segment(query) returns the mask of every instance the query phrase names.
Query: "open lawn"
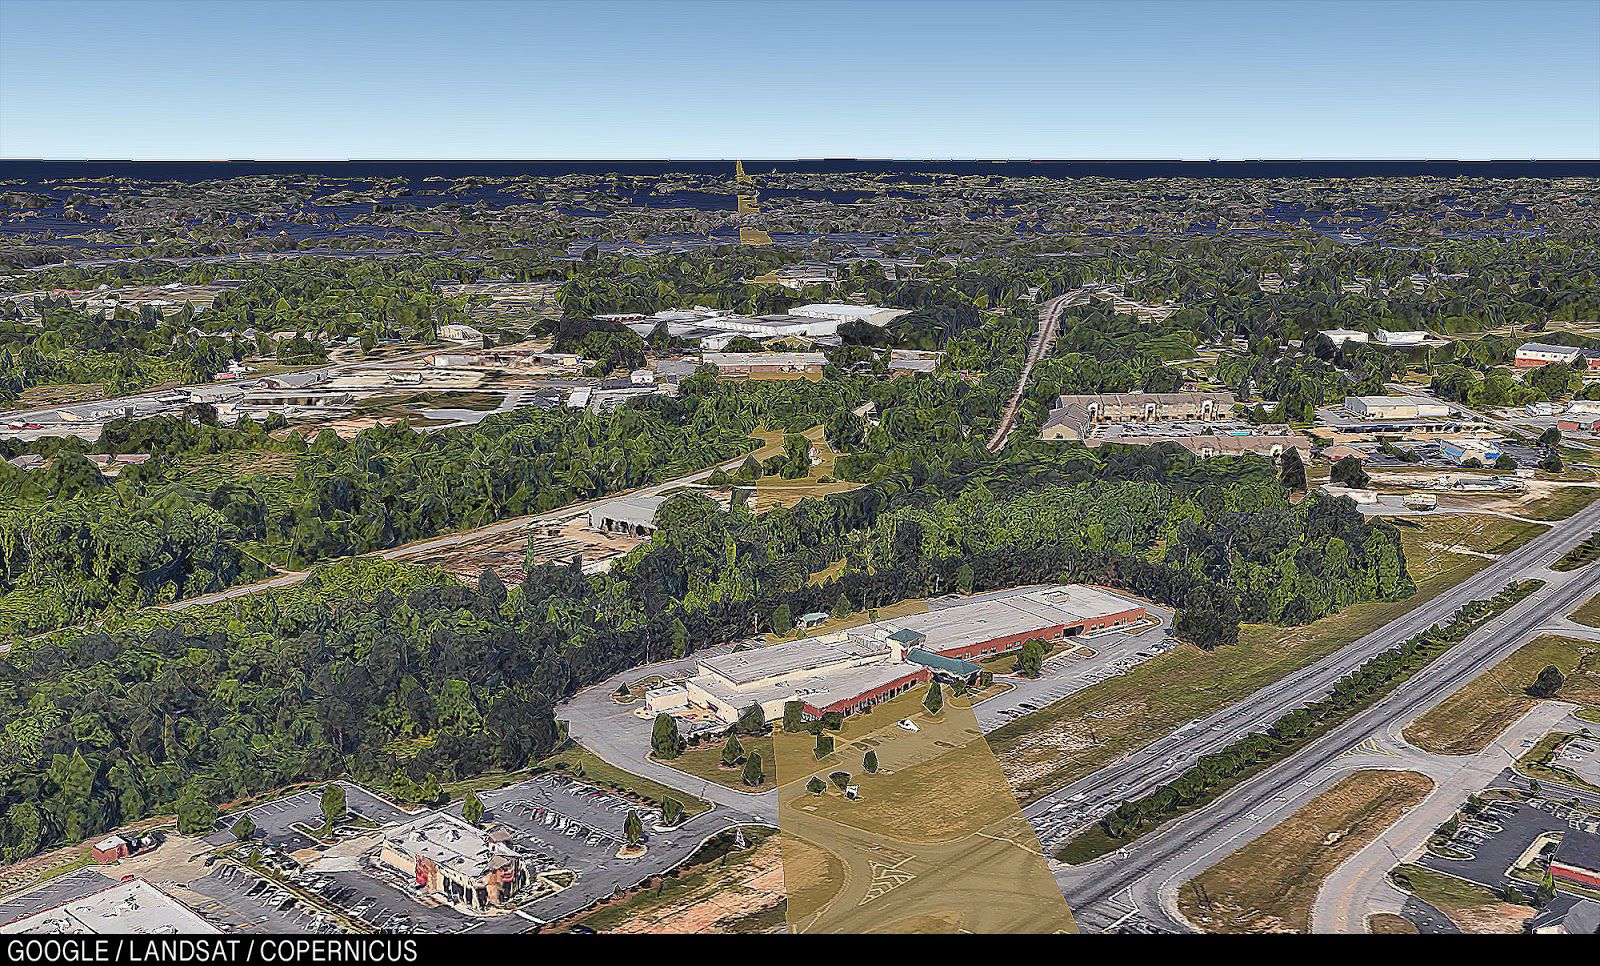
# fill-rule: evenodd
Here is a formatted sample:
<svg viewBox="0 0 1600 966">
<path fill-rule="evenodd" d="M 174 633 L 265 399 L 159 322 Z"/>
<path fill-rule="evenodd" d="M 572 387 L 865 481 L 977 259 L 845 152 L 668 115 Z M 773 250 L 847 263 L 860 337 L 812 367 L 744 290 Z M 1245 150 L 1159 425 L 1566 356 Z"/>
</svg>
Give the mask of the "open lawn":
<svg viewBox="0 0 1600 966">
<path fill-rule="evenodd" d="M 1592 627 L 1600 627 L 1600 594 L 1585 603 L 1569 615 L 1571 620 Z"/>
<path fill-rule="evenodd" d="M 1433 788 L 1432 780 L 1415 772 L 1374 770 L 1351 773 L 1271 829 L 1182 887 L 1178 904 L 1186 917 L 1210 933 L 1309 932 L 1312 906 L 1323 881 L 1351 855 L 1374 840 L 1407 809 L 1419 803 Z"/>
<path fill-rule="evenodd" d="M 1488 515 L 1427 518 L 1400 528 L 1409 569 L 1419 589 L 1405 601 L 1363 603 L 1302 627 L 1244 626 L 1239 644 L 1208 653 L 1186 645 L 1157 656 L 1123 674 L 1101 682 L 991 732 L 988 740 L 1024 803 L 1078 779 L 1192 721 L 1232 704 L 1396 619 L 1486 566 L 1494 555 L 1521 545 L 1544 528 Z"/>
<path fill-rule="evenodd" d="M 1600 704 L 1600 644 L 1553 635 L 1543 635 L 1514 652 L 1416 720 L 1404 732 L 1404 737 L 1414 745 L 1434 753 L 1456 755 L 1476 754 L 1539 701 L 1525 692 L 1545 666 L 1555 666 L 1568 677 L 1556 698 L 1599 708 Z"/>
<path fill-rule="evenodd" d="M 1564 520 L 1586 507 L 1600 497 L 1600 487 L 1592 486 L 1565 486 L 1548 497 L 1527 504 L 1518 515 L 1534 520 L 1549 521 Z"/>
<path fill-rule="evenodd" d="M 747 786 L 742 782 L 743 764 L 728 769 L 722 765 L 722 749 L 725 739 L 715 739 L 685 749 L 678 759 L 662 763 L 696 777 L 701 778 L 741 791 L 758 792 L 767 791 L 775 786 L 777 770 L 773 755 L 773 739 L 771 735 L 755 736 L 740 736 L 740 741 L 748 754 L 759 755 L 762 763 L 763 779 L 758 786 Z"/>
</svg>

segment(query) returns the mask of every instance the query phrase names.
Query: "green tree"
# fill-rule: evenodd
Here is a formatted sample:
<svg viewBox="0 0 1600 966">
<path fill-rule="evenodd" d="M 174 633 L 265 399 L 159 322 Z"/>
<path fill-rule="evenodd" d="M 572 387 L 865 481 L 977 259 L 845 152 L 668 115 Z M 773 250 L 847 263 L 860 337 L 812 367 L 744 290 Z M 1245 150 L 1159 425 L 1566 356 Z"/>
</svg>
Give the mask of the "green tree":
<svg viewBox="0 0 1600 966">
<path fill-rule="evenodd" d="M 1560 690 L 1564 684 L 1565 678 L 1562 672 L 1554 666 L 1546 666 L 1538 675 L 1533 683 L 1527 687 L 1526 692 L 1531 696 L 1539 698 L 1550 698 L 1555 696 Z"/>
<path fill-rule="evenodd" d="M 213 831 L 217 821 L 217 811 L 203 787 L 197 782 L 190 782 L 183 790 L 177 800 L 176 805 L 177 826 L 180 833 L 187 835 L 205 835 Z"/>
<path fill-rule="evenodd" d="M 745 749 L 739 740 L 736 732 L 730 731 L 726 742 L 722 750 L 721 760 L 723 765 L 730 768 L 738 765 L 746 756 Z"/>
<path fill-rule="evenodd" d="M 826 784 L 821 778 L 813 776 L 806 784 L 806 788 L 812 795 L 820 795 L 826 790 Z"/>
<path fill-rule="evenodd" d="M 773 612 L 770 620 L 772 631 L 777 634 L 782 635 L 788 634 L 794 626 L 790 605 L 786 602 L 779 605 Z"/>
<path fill-rule="evenodd" d="M 1546 451 L 1539 464 L 1539 468 L 1547 473 L 1554 474 L 1562 472 L 1564 464 L 1557 447 L 1549 447 Z"/>
<path fill-rule="evenodd" d="M 1548 906 L 1554 899 L 1556 891 L 1553 875 L 1547 871 L 1535 892 L 1531 902 L 1535 908 L 1542 909 Z"/>
<path fill-rule="evenodd" d="M 869 750 L 864 754 L 862 766 L 864 771 L 869 774 L 875 774 L 878 769 L 878 759 L 875 750 Z"/>
<path fill-rule="evenodd" d="M 671 644 L 673 657 L 680 658 L 687 654 L 690 640 L 689 632 L 681 620 L 675 616 L 667 632 Z"/>
<path fill-rule="evenodd" d="M 832 736 L 820 731 L 816 735 L 815 756 L 818 760 L 832 753 L 834 749 L 834 740 Z"/>
<path fill-rule="evenodd" d="M 1016 669 L 1019 674 L 1027 678 L 1036 679 L 1041 675 L 1043 664 L 1048 648 L 1045 642 L 1038 638 L 1030 638 L 1023 645 L 1019 654 Z"/>
<path fill-rule="evenodd" d="M 256 830 L 256 826 L 246 813 L 234 822 L 230 830 L 237 841 L 243 842 L 251 838 Z"/>
<path fill-rule="evenodd" d="M 1296 447 L 1291 446 L 1285 449 L 1280 459 L 1280 480 L 1283 486 L 1291 491 L 1300 492 L 1306 490 L 1306 474 L 1304 464 Z"/>
<path fill-rule="evenodd" d="M 338 782 L 331 782 L 324 786 L 321 797 L 321 810 L 325 820 L 324 830 L 331 830 L 337 822 L 343 819 L 347 812 L 346 792 Z"/>
<path fill-rule="evenodd" d="M 804 705 L 802 701 L 792 700 L 784 703 L 783 730 L 791 734 L 798 733 L 803 727 Z"/>
<path fill-rule="evenodd" d="M 662 801 L 662 824 L 669 827 L 675 827 L 684 820 L 684 805 L 676 799 L 670 796 L 665 796 Z"/>
<path fill-rule="evenodd" d="M 842 619 L 848 617 L 852 612 L 852 606 L 847 596 L 841 592 L 837 598 L 830 612 L 830 616 L 836 619 Z"/>
<path fill-rule="evenodd" d="M 1356 489 L 1366 488 L 1370 482 L 1370 478 L 1360 459 L 1354 456 L 1345 456 L 1336 462 L 1330 473 L 1330 478 L 1333 483 Z"/>
<path fill-rule="evenodd" d="M 747 735 L 761 735 L 767 730 L 765 711 L 758 702 L 754 702 L 740 713 L 736 726 L 739 731 Z"/>
<path fill-rule="evenodd" d="M 663 760 L 674 760 L 681 755 L 684 745 L 675 719 L 670 714 L 662 713 L 656 717 L 652 732 L 651 744 L 653 755 Z"/>
<path fill-rule="evenodd" d="M 746 786 L 753 787 L 759 786 L 764 781 L 763 764 L 760 754 L 752 753 L 746 758 L 740 781 Z"/>
<path fill-rule="evenodd" d="M 830 773 L 829 778 L 838 789 L 843 790 L 848 784 L 851 777 L 850 773 L 841 770 Z"/>
<path fill-rule="evenodd" d="M 644 831 L 641 819 L 636 810 L 630 809 L 625 820 L 624 831 L 627 843 L 631 846 L 637 846 L 643 841 Z"/>
<path fill-rule="evenodd" d="M 941 713 L 944 703 L 943 693 L 940 683 L 934 681 L 923 701 L 923 706 L 930 715 L 936 716 Z"/>
<path fill-rule="evenodd" d="M 956 575 L 956 581 L 957 589 L 963 594 L 971 594 L 975 583 L 975 574 L 970 564 L 963 562 L 958 569 Z"/>
<path fill-rule="evenodd" d="M 476 791 L 470 791 L 463 803 L 463 816 L 467 822 L 475 826 L 481 822 L 484 814 L 484 806 Z"/>
</svg>

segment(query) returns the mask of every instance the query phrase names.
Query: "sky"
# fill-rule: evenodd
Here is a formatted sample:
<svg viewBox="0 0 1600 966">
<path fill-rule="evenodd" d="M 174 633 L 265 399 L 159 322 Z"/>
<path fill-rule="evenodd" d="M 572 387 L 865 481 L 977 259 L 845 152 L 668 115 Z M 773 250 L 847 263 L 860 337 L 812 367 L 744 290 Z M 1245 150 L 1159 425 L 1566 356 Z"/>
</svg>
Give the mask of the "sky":
<svg viewBox="0 0 1600 966">
<path fill-rule="evenodd" d="M 1600 0 L 1335 2 L 1328 0 L 1053 2 L 1046 0 L 806 0 L 580 2 L 299 0 L 0 0 L 0 158 L 163 160 L 904 158 L 911 159 L 1600 159 Z"/>
</svg>

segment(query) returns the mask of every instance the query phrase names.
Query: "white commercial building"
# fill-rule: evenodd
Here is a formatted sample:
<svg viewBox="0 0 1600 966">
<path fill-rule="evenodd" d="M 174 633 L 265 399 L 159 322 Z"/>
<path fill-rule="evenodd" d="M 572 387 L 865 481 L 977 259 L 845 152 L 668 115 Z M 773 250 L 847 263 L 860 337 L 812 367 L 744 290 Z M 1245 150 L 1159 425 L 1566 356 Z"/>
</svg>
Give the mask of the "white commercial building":
<svg viewBox="0 0 1600 966">
<path fill-rule="evenodd" d="M 111 882 L 103 889 L 34 914 L 0 925 L 0 934 L 40 935 L 45 934 L 128 934 L 151 935 L 176 934 L 217 934 L 222 931 L 200 915 L 140 878 L 121 882 Z"/>
<path fill-rule="evenodd" d="M 1345 410 L 1353 416 L 1366 419 L 1434 419 L 1451 417 L 1451 407 L 1447 404 L 1415 396 L 1348 396 L 1344 403 Z"/>
</svg>

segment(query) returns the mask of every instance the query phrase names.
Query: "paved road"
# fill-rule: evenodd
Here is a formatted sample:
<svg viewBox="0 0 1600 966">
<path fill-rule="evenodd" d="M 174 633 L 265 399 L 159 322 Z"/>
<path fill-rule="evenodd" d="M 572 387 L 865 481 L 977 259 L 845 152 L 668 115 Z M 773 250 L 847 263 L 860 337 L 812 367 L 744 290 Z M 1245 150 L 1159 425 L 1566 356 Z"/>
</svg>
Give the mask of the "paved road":
<svg viewBox="0 0 1600 966">
<path fill-rule="evenodd" d="M 1513 578 L 1532 575 L 1548 580 L 1548 585 L 1435 660 L 1385 699 L 1314 741 L 1300 753 L 1238 787 L 1206 807 L 1143 837 L 1122 855 L 1059 871 L 1058 877 L 1081 924 L 1104 924 L 1126 914 L 1130 906 L 1142 917 L 1172 930 L 1189 928 L 1175 907 L 1180 885 L 1271 826 L 1261 824 L 1265 815 L 1288 814 L 1330 781 L 1329 765 L 1372 739 L 1384 737 L 1396 720 L 1406 720 L 1439 702 L 1541 631 L 1552 619 L 1567 613 L 1600 590 L 1600 566 L 1564 574 L 1553 574 L 1543 567 L 1589 534 L 1600 508 L 1591 508 L 1477 575 L 1490 577 L 1485 597 Z M 1321 696 L 1327 689 L 1300 686 L 1293 695 L 1297 704 Z M 1373 755 L 1370 766 L 1396 767 L 1393 757 Z M 1348 765 L 1367 766 L 1358 754 Z M 1389 625 L 1414 625 L 1412 619 Z M 1410 634 L 1393 633 L 1393 641 Z M 1460 586 L 1474 587 L 1476 578 Z"/>
<path fill-rule="evenodd" d="M 1600 526 L 1600 503 L 1590 505 L 1396 620 L 1315 663 L 1290 674 L 1246 698 L 1155 741 L 1142 750 L 1029 804 L 1024 813 L 1035 819 L 1067 804 L 1090 819 L 1174 777 L 1203 755 L 1219 751 L 1237 739 L 1276 720 L 1281 715 L 1327 693 L 1337 680 L 1376 654 L 1446 619 L 1469 600 L 1490 598 L 1513 580 L 1546 567 Z"/>
<path fill-rule="evenodd" d="M 1015 423 L 1015 419 L 1034 367 L 1053 347 L 1060 321 L 1061 314 L 1067 307 L 1087 300 L 1087 294 L 1080 290 L 1056 297 L 1039 308 L 1039 328 L 1031 344 L 1015 390 L 1003 413 L 999 424 L 985 447 L 991 453 L 998 452 L 1004 445 Z"/>
<path fill-rule="evenodd" d="M 364 555 L 382 559 L 403 561 L 412 557 L 430 554 L 489 536 L 514 532 L 564 520 L 583 514 L 595 506 L 626 496 L 655 496 L 673 488 L 704 481 L 718 468 L 731 473 L 743 463 L 745 455 L 724 464 L 696 471 L 667 481 L 609 495 L 598 499 L 570 505 L 540 514 L 510 518 L 474 529 L 456 532 Z M 270 589 L 281 589 L 299 584 L 309 576 L 309 571 L 284 573 L 263 581 L 235 586 L 224 590 L 160 605 L 158 609 L 179 610 L 230 599 Z"/>
<path fill-rule="evenodd" d="M 1486 788 L 1517 756 L 1524 741 L 1531 743 L 1568 718 L 1572 705 L 1549 701 L 1530 710 L 1479 754 L 1455 757 L 1431 755 L 1407 745 L 1396 750 L 1396 765 L 1428 774 L 1436 785 L 1425 799 L 1403 815 L 1372 842 L 1340 865 L 1324 882 L 1313 907 L 1312 931 L 1318 933 L 1364 933 L 1368 916 L 1382 912 L 1401 914 L 1410 896 L 1394 887 L 1387 878 L 1389 869 L 1424 848 L 1431 832 L 1450 818 L 1468 796 Z"/>
</svg>

